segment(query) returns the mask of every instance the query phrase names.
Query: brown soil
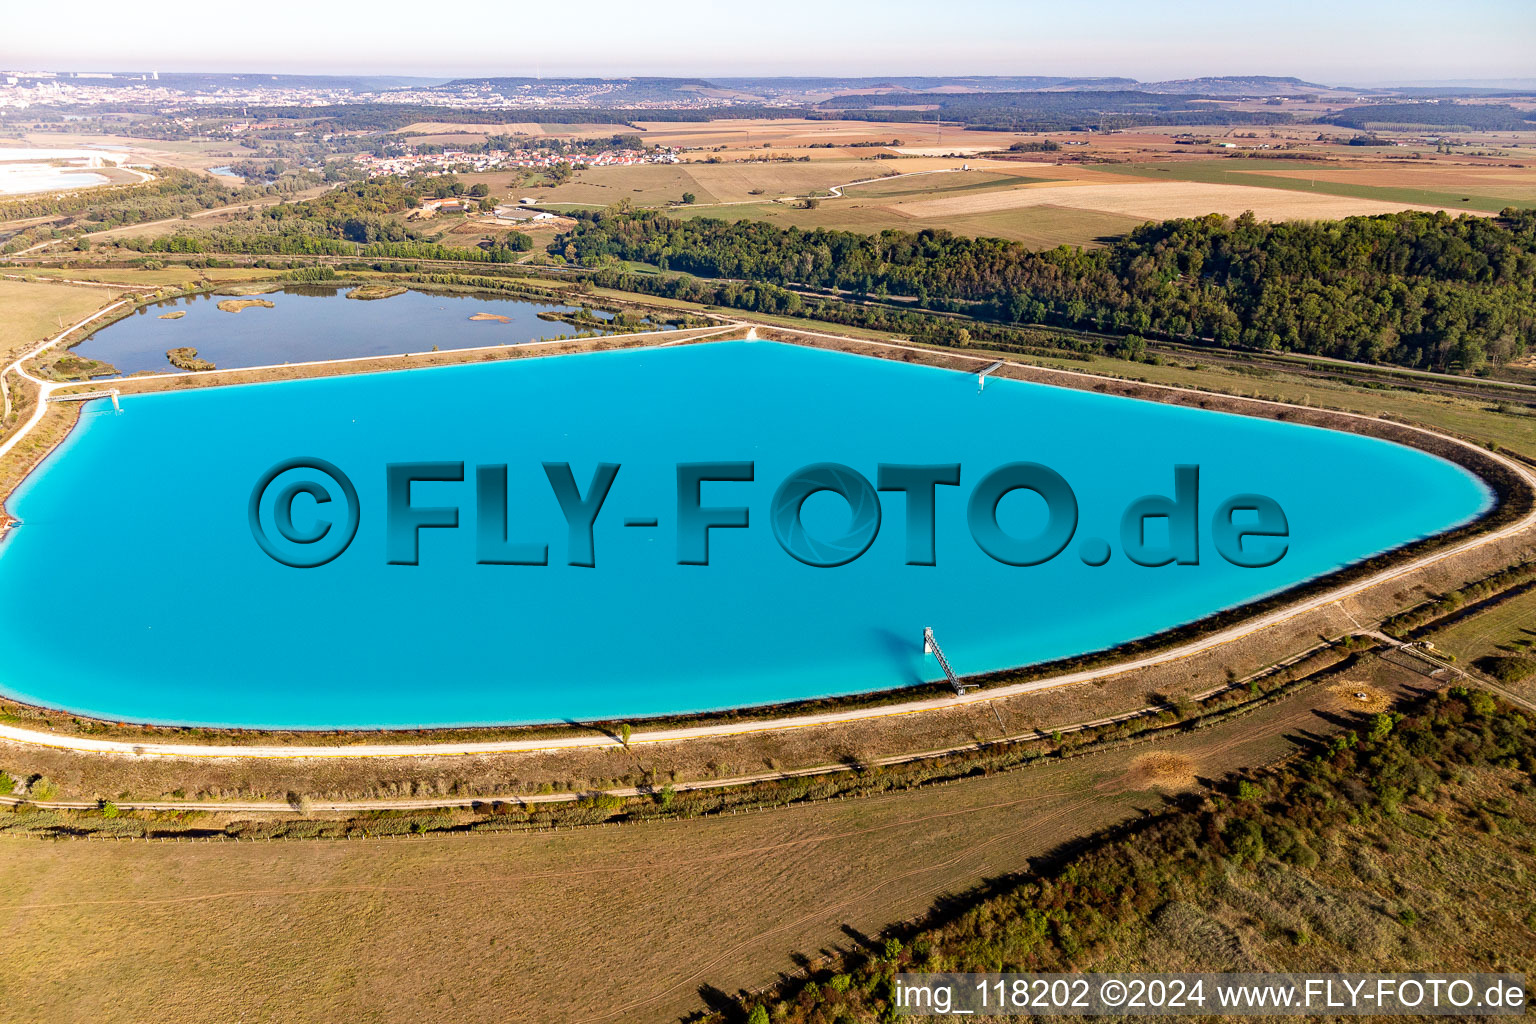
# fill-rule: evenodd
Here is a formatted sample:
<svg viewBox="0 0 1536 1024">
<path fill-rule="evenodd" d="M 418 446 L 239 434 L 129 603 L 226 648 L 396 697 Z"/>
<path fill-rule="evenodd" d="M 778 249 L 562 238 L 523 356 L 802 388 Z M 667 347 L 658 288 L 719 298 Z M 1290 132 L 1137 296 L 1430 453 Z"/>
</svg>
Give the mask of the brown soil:
<svg viewBox="0 0 1536 1024">
<path fill-rule="evenodd" d="M 1352 680 L 1347 680 L 1328 687 L 1328 692 L 1332 699 L 1334 707 L 1343 710 L 1375 714 L 1386 710 L 1393 704 L 1390 695 L 1366 683 Z"/>
<path fill-rule="evenodd" d="M 502 315 L 485 312 L 479 312 L 467 318 L 472 321 L 491 321 L 503 323 L 510 323 L 512 318 Z"/>
<path fill-rule="evenodd" d="M 1163 751 L 1158 751 L 1138 756 L 1131 761 L 1127 775 L 1129 787 L 1136 790 L 1154 790 L 1173 793 L 1189 791 L 1198 787 L 1195 761 L 1187 755 Z"/>
</svg>

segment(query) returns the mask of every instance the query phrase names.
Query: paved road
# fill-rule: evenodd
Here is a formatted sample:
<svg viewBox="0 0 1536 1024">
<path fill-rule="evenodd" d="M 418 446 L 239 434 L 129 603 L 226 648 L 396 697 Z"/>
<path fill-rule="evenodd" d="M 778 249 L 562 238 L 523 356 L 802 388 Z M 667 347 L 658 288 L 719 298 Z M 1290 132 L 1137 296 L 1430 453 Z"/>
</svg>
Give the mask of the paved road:
<svg viewBox="0 0 1536 1024">
<path fill-rule="evenodd" d="M 132 300 L 124 299 L 112 304 L 72 325 L 61 333 L 37 345 L 0 371 L 0 381 L 7 373 L 14 372 L 39 386 L 40 391 L 37 403 L 29 420 L 0 445 L 0 458 L 6 454 L 41 421 L 47 407 L 47 396 L 62 384 L 44 381 L 27 372 L 23 364 L 61 341 L 73 331 L 111 313 Z M 8 394 L 4 405 L 9 408 Z"/>
<path fill-rule="evenodd" d="M 631 735 L 630 746 L 815 727 L 946 709 L 1101 679 L 1166 664 L 1214 649 L 1458 555 L 1512 537 L 1536 525 L 1535 508 L 1515 523 L 1247 620 L 1179 646 L 1136 659 L 1031 681 L 885 706 L 792 716 L 751 722 L 647 730 Z M 113 740 L 59 734 L 0 724 L 0 738 L 22 743 L 87 752 L 147 756 L 245 758 L 339 758 L 468 755 L 617 747 L 618 740 L 605 734 L 475 742 L 370 743 L 328 746 L 292 745 L 186 744 Z M 1424 428 L 1406 427 L 1421 434 L 1454 443 L 1495 460 L 1536 490 L 1536 477 L 1527 467 L 1502 455 Z M 875 347 L 933 354 L 919 347 L 767 325 L 779 331 Z M 1159 385 L 1162 390 L 1206 397 L 1206 393 L 1194 389 Z M 1079 371 L 1052 370 L 1091 381 L 1109 380 Z M 1003 364 L 1026 371 L 1037 368 L 1005 360 Z M 1252 399 L 1281 409 L 1286 403 Z M 992 359 L 977 357 L 978 369 Z M 1352 416 L 1364 422 L 1373 422 L 1369 416 Z"/>
</svg>

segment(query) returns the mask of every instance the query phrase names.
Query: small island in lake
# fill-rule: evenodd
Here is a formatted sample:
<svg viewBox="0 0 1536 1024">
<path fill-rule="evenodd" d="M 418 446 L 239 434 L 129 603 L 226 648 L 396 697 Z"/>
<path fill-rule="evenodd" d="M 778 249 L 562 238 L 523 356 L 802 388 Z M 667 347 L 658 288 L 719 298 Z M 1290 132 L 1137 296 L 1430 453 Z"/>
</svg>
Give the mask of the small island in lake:
<svg viewBox="0 0 1536 1024">
<path fill-rule="evenodd" d="M 387 298 L 402 294 L 409 290 L 402 286 L 384 285 L 364 285 L 353 288 L 346 293 L 346 298 L 361 300 L 375 300 Z"/>
<path fill-rule="evenodd" d="M 258 307 L 273 308 L 275 304 L 270 300 L 250 298 L 243 299 L 227 299 L 217 303 L 217 308 L 222 311 L 236 313 L 250 307 Z"/>
<path fill-rule="evenodd" d="M 198 350 L 193 347 L 180 347 L 171 349 L 166 352 L 167 358 L 172 365 L 179 369 L 190 371 L 205 371 L 217 369 L 215 365 L 211 362 L 197 358 Z"/>
</svg>

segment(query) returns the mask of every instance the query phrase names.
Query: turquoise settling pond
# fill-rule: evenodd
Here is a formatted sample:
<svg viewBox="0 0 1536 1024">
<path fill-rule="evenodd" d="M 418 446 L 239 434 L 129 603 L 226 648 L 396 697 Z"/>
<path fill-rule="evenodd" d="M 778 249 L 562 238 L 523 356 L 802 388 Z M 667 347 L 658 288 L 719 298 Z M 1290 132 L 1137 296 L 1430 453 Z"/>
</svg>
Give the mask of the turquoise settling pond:
<svg viewBox="0 0 1536 1024">
<path fill-rule="evenodd" d="M 974 673 L 1082 654 L 1189 622 L 1473 519 L 1493 502 L 1488 489 L 1458 466 L 1403 446 L 1319 429 L 995 379 L 980 393 L 973 375 L 764 342 L 729 342 L 126 397 L 116 415 L 109 402 L 90 402 L 72 436 L 19 491 L 11 507 L 24 522 L 0 548 L 0 689 L 15 699 L 113 719 L 254 727 L 406 727 L 631 718 L 869 692 L 941 677 L 920 641 L 931 625 L 958 673 Z M 960 485 L 936 487 L 934 565 L 907 565 L 907 495 L 879 493 L 880 531 L 863 555 L 832 569 L 804 564 L 781 548 L 769 510 L 779 483 L 811 463 L 841 463 L 874 483 L 879 464 L 960 464 Z M 267 555 L 253 537 L 251 493 L 274 466 L 299 456 L 324 460 L 354 483 L 360 516 L 351 545 L 319 568 L 292 568 Z M 981 550 L 967 525 L 967 502 L 978 481 L 1010 462 L 1040 462 L 1068 481 L 1080 511 L 1074 538 L 1056 558 L 1029 567 L 1004 564 Z M 1199 465 L 1199 564 L 1134 565 L 1121 549 L 1121 513 L 1141 495 L 1174 495 L 1174 466 Z M 1210 518 L 1223 500 L 1240 493 L 1266 494 L 1281 506 L 1290 528 L 1286 556 L 1267 568 L 1241 568 L 1217 555 Z M 679 564 L 678 463 L 752 462 L 753 480 L 702 483 L 703 507 L 749 509 L 749 526 L 708 531 L 708 565 Z M 463 478 L 411 484 L 412 515 L 440 520 L 456 507 L 458 527 L 419 529 L 417 565 L 391 564 L 386 465 L 463 462 Z M 258 531 L 295 550 L 282 536 L 346 540 L 346 497 L 332 479 L 323 504 L 301 486 L 286 488 L 291 523 L 275 520 L 275 497 L 259 507 Z M 580 495 L 588 495 L 600 462 L 620 466 L 595 520 L 590 568 L 551 485 L 564 463 Z M 836 538 L 854 520 L 847 502 L 825 490 L 804 501 L 802 521 L 810 538 Z M 1023 489 L 995 503 L 998 526 L 1021 538 L 1043 530 L 1046 503 Z M 483 511 L 498 552 L 547 550 L 548 565 L 479 564 L 477 484 L 493 496 Z M 1106 565 L 1084 564 L 1095 539 L 1110 543 Z M 487 487 L 483 467 L 506 466 L 505 488 Z M 1152 518 L 1145 535 L 1154 546 L 1170 521 Z"/>
</svg>

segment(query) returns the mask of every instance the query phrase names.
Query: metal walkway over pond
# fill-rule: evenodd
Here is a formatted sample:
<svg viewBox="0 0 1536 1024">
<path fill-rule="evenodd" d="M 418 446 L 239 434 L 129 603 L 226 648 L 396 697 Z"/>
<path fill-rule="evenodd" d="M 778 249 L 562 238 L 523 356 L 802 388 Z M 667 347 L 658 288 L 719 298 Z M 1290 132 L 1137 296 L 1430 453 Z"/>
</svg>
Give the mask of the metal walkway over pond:
<svg viewBox="0 0 1536 1024">
<path fill-rule="evenodd" d="M 979 688 L 977 684 L 965 684 L 955 674 L 935 637 L 931 627 L 925 627 L 923 635 L 924 655 L 933 654 L 943 671 L 949 684 L 955 691 L 957 695 L 963 695 L 970 690 Z"/>
<path fill-rule="evenodd" d="M 111 389 L 76 394 L 60 395 L 49 395 L 47 399 L 50 402 L 81 402 L 101 398 L 110 398 L 115 411 L 121 412 L 121 408 L 119 403 L 120 389 L 115 388 Z"/>
</svg>

